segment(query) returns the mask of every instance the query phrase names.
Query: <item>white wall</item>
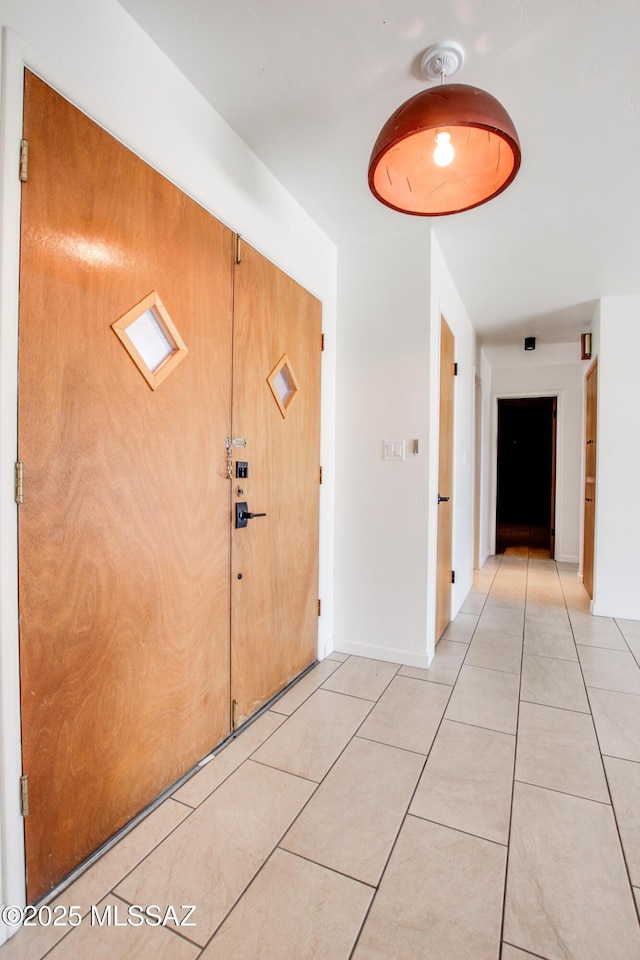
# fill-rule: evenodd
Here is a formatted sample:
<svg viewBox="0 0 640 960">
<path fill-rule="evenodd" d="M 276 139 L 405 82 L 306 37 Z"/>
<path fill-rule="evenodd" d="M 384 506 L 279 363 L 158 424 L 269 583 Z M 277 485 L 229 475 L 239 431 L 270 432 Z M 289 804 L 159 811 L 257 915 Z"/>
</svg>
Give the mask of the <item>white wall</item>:
<svg viewBox="0 0 640 960">
<path fill-rule="evenodd" d="M 452 566 L 456 574 L 456 582 L 452 588 L 452 619 L 456 616 L 472 586 L 474 559 L 474 479 L 475 429 L 474 420 L 475 388 L 476 336 L 469 317 L 456 288 L 435 236 L 432 241 L 431 330 L 440 334 L 440 315 L 444 317 L 455 338 L 455 359 L 458 365 L 454 396 L 454 464 Z M 431 419 L 431 437 L 436 443 L 432 450 L 429 503 L 430 511 L 430 529 L 433 536 L 431 557 L 435 558 L 435 529 L 437 517 L 437 443 L 439 403 L 439 342 L 432 336 Z M 435 563 L 430 563 L 430 601 L 435 600 Z"/>
<path fill-rule="evenodd" d="M 18 808 L 18 779 L 21 773 L 16 582 L 16 509 L 13 502 L 13 464 L 16 453 L 16 361 L 19 194 L 16 161 L 21 131 L 22 67 L 24 63 L 306 287 L 322 301 L 326 347 L 323 362 L 322 455 L 325 481 L 321 490 L 320 583 L 324 612 L 319 624 L 319 655 L 331 648 L 333 628 L 333 550 L 335 354 L 337 251 L 326 237 L 255 156 L 114 0 L 0 0 L 0 23 L 6 27 L 2 58 L 2 125 L 0 131 L 0 199 L 2 214 L 0 241 L 0 394 L 3 400 L 0 427 L 0 675 L 2 705 L 0 715 L 0 795 L 1 903 L 24 903 L 22 824 Z M 6 931 L 0 927 L 0 942 Z"/>
<path fill-rule="evenodd" d="M 428 389 L 430 332 L 429 311 L 430 236 L 426 232 L 409 245 L 391 238 L 341 248 L 338 287 L 339 328 L 336 405 L 337 415 L 336 434 L 335 645 L 342 651 L 427 667 L 426 631 L 428 445 L 429 429 Z M 383 460 L 383 441 L 396 439 L 406 441 L 406 460 L 393 462 Z M 420 442 L 419 456 L 413 455 L 413 440 Z"/>
<path fill-rule="evenodd" d="M 598 371 L 597 469 L 596 478 L 596 548 L 595 552 L 593 614 L 640 620 L 640 437 L 638 429 L 638 412 L 640 408 L 640 378 L 638 374 L 638 357 L 640 353 L 640 296 L 603 297 L 600 304 Z"/>
<path fill-rule="evenodd" d="M 335 644 L 342 651 L 427 667 L 434 651 L 435 573 L 437 517 L 440 319 L 443 313 L 455 337 L 459 375 L 455 381 L 453 559 L 457 582 L 452 589 L 452 617 L 456 614 L 471 586 L 473 565 L 473 429 L 475 334 L 433 233 L 424 233 L 408 245 L 387 237 L 340 250 L 337 398 L 336 598 Z M 404 462 L 383 461 L 383 440 L 404 439 L 408 450 Z M 413 440 L 420 442 L 419 456 L 413 456 Z"/>
<path fill-rule="evenodd" d="M 492 539 L 492 525 L 490 521 L 491 487 L 493 464 L 493 452 L 491 442 L 492 419 L 491 414 L 494 402 L 492 396 L 492 369 L 484 349 L 478 349 L 477 356 L 477 372 L 481 385 L 481 401 L 480 472 L 479 480 L 480 484 L 479 548 L 478 567 L 482 568 L 487 559 L 495 550 L 495 538 Z"/>
<path fill-rule="evenodd" d="M 538 344 L 535 351 L 525 352 L 521 346 L 483 347 L 492 369 L 491 451 L 492 493 L 489 504 L 490 543 L 495 544 L 496 465 L 497 451 L 497 399 L 511 397 L 558 396 L 556 480 L 556 561 L 578 562 L 580 549 L 582 514 L 583 388 L 584 375 L 591 361 L 581 361 L 579 343 L 573 344 Z"/>
</svg>

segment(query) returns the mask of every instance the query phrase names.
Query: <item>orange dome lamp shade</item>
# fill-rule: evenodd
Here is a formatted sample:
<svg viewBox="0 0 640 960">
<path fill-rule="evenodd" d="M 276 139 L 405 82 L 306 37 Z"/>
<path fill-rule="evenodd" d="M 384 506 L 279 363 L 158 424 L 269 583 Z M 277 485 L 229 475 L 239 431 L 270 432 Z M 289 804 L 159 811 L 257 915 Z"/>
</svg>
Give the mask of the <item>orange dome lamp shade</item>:
<svg viewBox="0 0 640 960">
<path fill-rule="evenodd" d="M 369 187 L 379 201 L 400 212 L 422 216 L 441 216 L 462 212 L 484 203 L 498 195 L 513 181 L 520 167 L 521 153 L 517 132 L 506 110 L 493 96 L 473 86 L 444 83 L 440 86 L 423 91 L 402 104 L 384 125 L 374 145 L 369 165 Z M 445 45 L 432 45 L 422 58 L 423 70 L 427 76 L 437 76 L 436 68 L 442 78 L 459 68 L 461 58 L 453 70 L 449 54 L 454 48 L 464 57 L 460 46 L 449 41 L 446 56 L 439 53 Z"/>
</svg>

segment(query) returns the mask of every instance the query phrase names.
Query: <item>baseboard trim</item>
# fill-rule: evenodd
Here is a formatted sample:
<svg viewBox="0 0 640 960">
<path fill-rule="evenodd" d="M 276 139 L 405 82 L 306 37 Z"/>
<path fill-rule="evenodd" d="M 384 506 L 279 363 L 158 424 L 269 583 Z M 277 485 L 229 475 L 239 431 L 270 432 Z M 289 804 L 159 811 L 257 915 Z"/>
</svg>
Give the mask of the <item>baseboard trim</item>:
<svg viewBox="0 0 640 960">
<path fill-rule="evenodd" d="M 334 650 L 339 652 L 362 657 L 428 669 L 431 660 L 425 650 L 424 653 L 403 649 L 398 649 L 350 641 L 334 637 Z"/>
<path fill-rule="evenodd" d="M 640 607 L 637 606 L 624 608 L 620 607 L 615 608 L 592 601 L 591 609 L 592 615 L 597 616 L 619 619 L 640 621 Z"/>
</svg>

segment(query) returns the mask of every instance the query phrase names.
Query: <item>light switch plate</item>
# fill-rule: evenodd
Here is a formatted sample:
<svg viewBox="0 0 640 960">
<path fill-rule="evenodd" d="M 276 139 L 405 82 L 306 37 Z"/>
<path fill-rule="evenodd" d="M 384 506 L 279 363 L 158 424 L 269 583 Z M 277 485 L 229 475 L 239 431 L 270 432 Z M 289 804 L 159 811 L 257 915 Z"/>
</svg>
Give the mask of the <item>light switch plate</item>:
<svg viewBox="0 0 640 960">
<path fill-rule="evenodd" d="M 383 443 L 383 459 L 389 461 L 405 461 L 405 440 L 385 440 Z"/>
</svg>

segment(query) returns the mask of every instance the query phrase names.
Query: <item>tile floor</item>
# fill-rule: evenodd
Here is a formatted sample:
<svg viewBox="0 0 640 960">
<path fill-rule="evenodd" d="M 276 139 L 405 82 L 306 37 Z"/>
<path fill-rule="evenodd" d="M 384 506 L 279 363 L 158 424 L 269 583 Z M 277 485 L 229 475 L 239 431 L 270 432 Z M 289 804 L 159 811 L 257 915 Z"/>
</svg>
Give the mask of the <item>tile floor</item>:
<svg viewBox="0 0 640 960">
<path fill-rule="evenodd" d="M 639 960 L 640 949 L 640 623 L 590 617 L 587 597 L 572 567 L 557 565 L 529 548 L 511 548 L 480 570 L 459 616 L 448 628 L 429 670 L 334 654 L 315 668 L 54 901 L 52 919 L 78 924 L 23 929 L 0 950 L 0 960 L 162 958 L 181 960 L 348 960 Z M 148 925 L 130 905 L 156 905 L 158 925 Z M 186 905 L 197 907 L 187 920 Z"/>
</svg>

